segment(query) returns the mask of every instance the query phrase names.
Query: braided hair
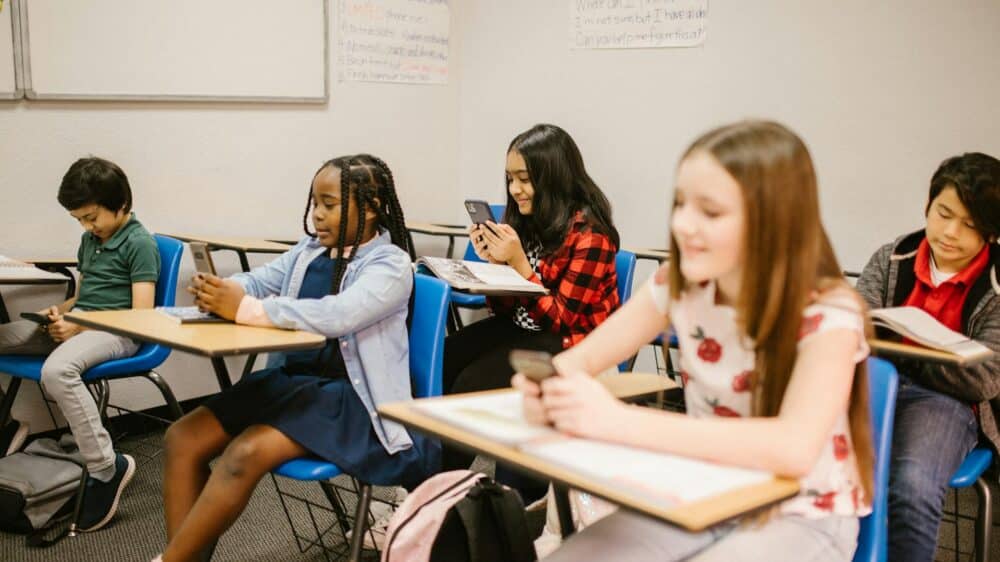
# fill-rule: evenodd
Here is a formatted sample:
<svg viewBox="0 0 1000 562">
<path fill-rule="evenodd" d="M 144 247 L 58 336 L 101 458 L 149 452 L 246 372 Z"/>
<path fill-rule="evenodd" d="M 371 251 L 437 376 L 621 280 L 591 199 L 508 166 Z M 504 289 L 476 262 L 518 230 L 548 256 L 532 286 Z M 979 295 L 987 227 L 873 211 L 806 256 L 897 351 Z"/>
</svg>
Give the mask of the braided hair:
<svg viewBox="0 0 1000 562">
<path fill-rule="evenodd" d="M 338 293 L 348 263 L 353 259 L 362 240 L 367 224 L 366 210 L 372 210 L 376 215 L 376 226 L 389 232 L 392 243 L 408 253 L 411 259 L 415 259 L 412 241 L 405 224 L 405 219 L 396 193 L 393 176 L 386 163 L 379 158 L 368 154 L 361 154 L 335 158 L 323 163 L 314 175 L 313 180 L 325 169 L 332 167 L 340 170 L 341 194 L 341 208 L 336 255 L 340 256 L 336 263 L 331 281 L 331 294 Z M 357 228 L 349 255 L 344 256 L 344 249 L 348 244 L 347 240 L 349 201 L 353 195 L 358 208 Z M 310 216 L 314 204 L 311 183 L 303 218 L 303 229 L 307 236 L 317 237 L 309 228 Z"/>
</svg>

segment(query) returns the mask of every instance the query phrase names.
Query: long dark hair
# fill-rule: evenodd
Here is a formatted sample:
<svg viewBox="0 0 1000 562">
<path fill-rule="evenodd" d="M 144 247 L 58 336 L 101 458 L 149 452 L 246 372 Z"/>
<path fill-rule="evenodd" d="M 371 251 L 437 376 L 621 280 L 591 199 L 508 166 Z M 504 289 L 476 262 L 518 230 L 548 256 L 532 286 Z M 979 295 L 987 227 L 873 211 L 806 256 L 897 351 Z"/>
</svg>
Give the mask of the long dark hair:
<svg viewBox="0 0 1000 562">
<path fill-rule="evenodd" d="M 586 171 L 581 154 L 576 144 L 566 131 L 557 126 L 549 124 L 538 124 L 516 136 L 509 145 L 508 152 L 517 151 L 524 159 L 534 192 L 531 215 L 521 215 L 513 198 L 507 190 L 504 221 L 515 229 L 525 243 L 541 245 L 543 254 L 548 254 L 559 248 L 564 240 L 574 215 L 581 211 L 593 231 L 608 235 L 617 249 L 620 243 L 619 234 L 613 224 L 611 206 L 607 198 Z"/>
<path fill-rule="evenodd" d="M 331 159 L 323 164 L 314 174 L 313 179 L 326 168 L 333 167 L 340 170 L 342 204 L 336 255 L 341 256 L 336 263 L 331 281 L 331 294 L 337 294 L 348 263 L 354 258 L 366 227 L 366 210 L 373 210 L 377 216 L 377 227 L 388 230 L 393 244 L 408 252 L 411 259 L 415 259 L 412 241 L 405 225 L 405 219 L 396 192 L 392 173 L 384 161 L 368 153 Z M 349 202 L 352 196 L 357 201 L 358 215 L 355 239 L 348 243 L 347 238 Z M 312 188 L 311 182 L 303 219 L 303 229 L 307 236 L 317 236 L 309 228 L 309 220 L 313 205 Z M 343 251 L 349 244 L 353 247 L 346 257 Z"/>
</svg>

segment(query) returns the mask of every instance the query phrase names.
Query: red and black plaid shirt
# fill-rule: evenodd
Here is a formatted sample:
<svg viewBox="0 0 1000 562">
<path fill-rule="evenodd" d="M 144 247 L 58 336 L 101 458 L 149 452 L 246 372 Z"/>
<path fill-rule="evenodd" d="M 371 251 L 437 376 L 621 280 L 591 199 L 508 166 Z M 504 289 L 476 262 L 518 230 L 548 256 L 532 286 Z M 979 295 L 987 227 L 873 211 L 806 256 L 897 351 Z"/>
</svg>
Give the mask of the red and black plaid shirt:
<svg viewBox="0 0 1000 562">
<path fill-rule="evenodd" d="M 528 280 L 548 288 L 549 294 L 542 296 L 518 297 L 491 297 L 486 300 L 495 315 L 513 317 L 514 308 L 519 305 L 524 307 L 533 321 L 544 330 L 561 335 L 564 349 L 575 345 L 618 308 L 617 278 L 615 266 L 616 248 L 608 236 L 593 231 L 580 212 L 575 217 L 562 246 L 552 253 L 539 258 L 537 272 Z"/>
</svg>

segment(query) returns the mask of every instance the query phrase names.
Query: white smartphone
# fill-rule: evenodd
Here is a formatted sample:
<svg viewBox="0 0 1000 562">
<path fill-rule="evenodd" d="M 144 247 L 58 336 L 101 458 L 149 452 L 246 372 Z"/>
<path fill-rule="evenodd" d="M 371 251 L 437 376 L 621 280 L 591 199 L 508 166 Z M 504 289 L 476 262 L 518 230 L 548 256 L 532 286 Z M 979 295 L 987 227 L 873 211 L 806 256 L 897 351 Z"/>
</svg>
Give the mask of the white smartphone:
<svg viewBox="0 0 1000 562">
<path fill-rule="evenodd" d="M 216 271 L 208 247 L 205 243 L 197 242 L 190 242 L 189 246 L 191 250 L 196 270 L 201 273 L 216 275 Z"/>
</svg>

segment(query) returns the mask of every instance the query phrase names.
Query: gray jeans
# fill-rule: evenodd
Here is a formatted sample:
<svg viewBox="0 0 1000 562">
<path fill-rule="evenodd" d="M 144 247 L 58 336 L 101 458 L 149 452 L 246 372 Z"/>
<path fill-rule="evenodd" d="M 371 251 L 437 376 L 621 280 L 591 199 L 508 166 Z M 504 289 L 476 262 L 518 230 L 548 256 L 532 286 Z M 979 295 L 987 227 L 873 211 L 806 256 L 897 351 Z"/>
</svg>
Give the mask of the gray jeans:
<svg viewBox="0 0 1000 562">
<path fill-rule="evenodd" d="M 110 436 L 102 424 L 96 403 L 81 379 L 81 375 L 93 366 L 111 360 L 134 355 L 139 346 L 131 339 L 93 330 L 86 330 L 60 344 L 54 341 L 34 323 L 29 321 L 17 321 L 0 325 L 0 354 L 17 355 L 48 355 L 41 372 L 41 384 L 45 391 L 55 400 L 67 421 L 90 473 L 98 476 L 113 466 L 115 458 Z"/>
<path fill-rule="evenodd" d="M 700 533 L 691 533 L 631 512 L 618 511 L 569 538 L 561 547 L 544 560 L 548 562 L 597 560 L 724 562 L 734 562 L 767 560 L 771 562 L 842 562 L 851 560 L 855 551 L 858 533 L 858 519 L 853 517 L 831 516 L 814 520 L 791 516 L 776 515 L 762 526 L 752 523 L 745 525 L 730 523 L 721 525 Z"/>
</svg>

